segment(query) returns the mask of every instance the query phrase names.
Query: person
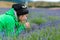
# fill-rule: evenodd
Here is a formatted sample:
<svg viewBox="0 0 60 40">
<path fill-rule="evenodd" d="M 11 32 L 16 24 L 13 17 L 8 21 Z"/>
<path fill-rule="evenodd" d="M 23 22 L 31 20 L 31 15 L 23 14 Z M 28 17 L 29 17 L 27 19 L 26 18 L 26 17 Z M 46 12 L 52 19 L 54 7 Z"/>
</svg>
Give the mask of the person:
<svg viewBox="0 0 60 40">
<path fill-rule="evenodd" d="M 27 19 L 29 11 L 28 12 L 27 6 L 26 6 L 23 4 L 13 4 L 11 9 L 7 11 L 7 12 L 1 15 L 0 16 L 0 32 L 5 32 L 3 33 L 7 36 L 16 35 L 18 35 L 22 32 L 20 31 L 27 29 L 25 28 L 30 28 L 30 25 L 28 21 L 27 23 Z"/>
</svg>

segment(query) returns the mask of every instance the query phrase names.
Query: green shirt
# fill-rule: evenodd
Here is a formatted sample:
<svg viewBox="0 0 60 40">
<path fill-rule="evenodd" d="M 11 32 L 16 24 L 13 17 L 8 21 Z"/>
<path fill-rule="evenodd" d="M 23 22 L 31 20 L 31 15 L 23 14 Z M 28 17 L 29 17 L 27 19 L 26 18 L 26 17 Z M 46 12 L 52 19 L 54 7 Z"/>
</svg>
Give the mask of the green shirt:
<svg viewBox="0 0 60 40">
<path fill-rule="evenodd" d="M 11 34 L 14 35 L 19 35 L 17 34 L 21 33 L 21 31 L 25 29 L 25 25 L 18 22 L 18 20 L 15 15 L 14 10 L 12 7 L 11 9 L 4 14 L 2 15 L 0 15 L 0 32 L 4 31 L 7 36 L 10 36 Z"/>
</svg>

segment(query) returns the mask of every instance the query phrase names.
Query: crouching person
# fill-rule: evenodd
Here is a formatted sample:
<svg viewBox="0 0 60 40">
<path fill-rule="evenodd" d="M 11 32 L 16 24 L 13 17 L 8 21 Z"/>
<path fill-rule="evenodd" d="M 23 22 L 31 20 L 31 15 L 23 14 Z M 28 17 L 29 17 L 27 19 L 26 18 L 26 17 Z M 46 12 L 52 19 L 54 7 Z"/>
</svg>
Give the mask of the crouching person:
<svg viewBox="0 0 60 40">
<path fill-rule="evenodd" d="M 13 4 L 11 9 L 4 14 L 0 15 L 0 32 L 4 32 L 5 36 L 13 36 L 11 35 L 15 36 L 14 35 L 16 36 L 20 34 L 22 30 L 25 30 L 26 28 L 30 28 L 30 26 L 29 22 L 26 22 L 28 14 L 28 10 L 26 6 L 23 4 Z"/>
</svg>

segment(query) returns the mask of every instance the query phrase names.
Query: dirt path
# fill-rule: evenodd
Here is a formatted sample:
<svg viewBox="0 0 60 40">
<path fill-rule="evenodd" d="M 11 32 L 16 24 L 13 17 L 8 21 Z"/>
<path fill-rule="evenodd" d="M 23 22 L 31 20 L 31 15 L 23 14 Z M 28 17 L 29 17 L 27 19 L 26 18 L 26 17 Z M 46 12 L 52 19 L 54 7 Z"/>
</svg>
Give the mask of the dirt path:
<svg viewBox="0 0 60 40">
<path fill-rule="evenodd" d="M 11 8 L 12 4 L 13 4 L 15 3 L 11 2 L 0 1 L 0 8 Z"/>
</svg>

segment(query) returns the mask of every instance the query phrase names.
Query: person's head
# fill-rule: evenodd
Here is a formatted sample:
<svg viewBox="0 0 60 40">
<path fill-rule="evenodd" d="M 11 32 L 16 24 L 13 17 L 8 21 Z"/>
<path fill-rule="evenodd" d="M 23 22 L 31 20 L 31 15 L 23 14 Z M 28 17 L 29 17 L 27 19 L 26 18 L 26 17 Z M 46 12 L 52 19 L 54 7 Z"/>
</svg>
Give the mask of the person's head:
<svg viewBox="0 0 60 40">
<path fill-rule="evenodd" d="M 23 4 L 13 4 L 12 7 L 12 9 L 13 7 L 16 12 L 19 20 L 21 21 L 25 21 L 26 20 L 28 15 L 28 11 L 27 7 Z"/>
</svg>

